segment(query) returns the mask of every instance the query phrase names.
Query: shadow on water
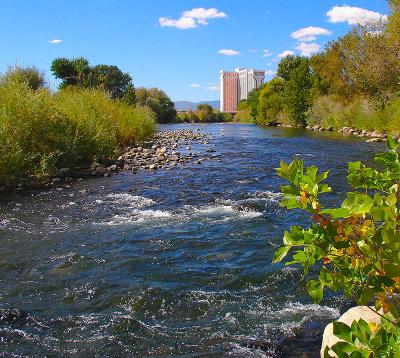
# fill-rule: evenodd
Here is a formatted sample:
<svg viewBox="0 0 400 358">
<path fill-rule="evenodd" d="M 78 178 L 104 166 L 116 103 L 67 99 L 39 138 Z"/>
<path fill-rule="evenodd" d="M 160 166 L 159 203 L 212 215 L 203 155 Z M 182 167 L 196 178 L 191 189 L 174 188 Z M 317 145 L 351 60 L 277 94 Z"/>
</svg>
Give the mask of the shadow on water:
<svg viewBox="0 0 400 358">
<path fill-rule="evenodd" d="M 279 206 L 279 181 L 274 171 L 282 158 L 287 161 L 298 157 L 325 170 L 333 169 L 329 182 L 336 190 L 326 198 L 334 203 L 345 191 L 346 162 L 353 160 L 369 159 L 383 146 L 373 145 L 332 133 L 315 133 L 296 129 L 262 128 L 252 125 L 214 124 L 200 127 L 201 131 L 212 133 L 216 139 L 208 144 L 192 144 L 192 151 L 205 155 L 210 147 L 216 150 L 214 158 L 195 164 L 155 172 L 123 173 L 112 177 L 76 182 L 67 187 L 4 199 L 0 205 L 0 350 L 7 354 L 36 356 L 51 355 L 87 355 L 154 357 L 259 357 L 317 355 L 321 329 L 327 322 L 338 317 L 343 302 L 331 295 L 320 305 L 312 304 L 305 291 L 299 268 L 271 264 L 273 252 L 279 244 L 283 230 L 294 224 L 307 224 L 308 218 L 296 212 L 287 212 Z M 192 128 L 191 124 L 179 126 L 162 126 L 160 130 Z M 280 352 L 279 343 L 287 348 Z"/>
</svg>

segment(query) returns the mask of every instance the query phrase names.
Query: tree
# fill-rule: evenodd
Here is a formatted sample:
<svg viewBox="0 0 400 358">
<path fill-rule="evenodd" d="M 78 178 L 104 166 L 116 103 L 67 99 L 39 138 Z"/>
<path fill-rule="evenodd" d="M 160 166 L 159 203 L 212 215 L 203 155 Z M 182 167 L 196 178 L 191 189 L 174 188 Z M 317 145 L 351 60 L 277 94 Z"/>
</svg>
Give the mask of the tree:
<svg viewBox="0 0 400 358">
<path fill-rule="evenodd" d="M 312 84 L 312 77 L 310 67 L 310 59 L 303 57 L 298 59 L 299 65 L 292 70 L 288 79 L 284 84 L 284 102 L 285 108 L 291 122 L 296 125 L 301 126 L 306 126 L 307 111 L 310 106 L 310 91 Z"/>
<path fill-rule="evenodd" d="M 388 31 L 390 39 L 393 41 L 399 42 L 400 40 L 400 0 L 389 0 L 389 4 L 391 9 L 391 15 L 389 16 L 388 23 Z"/>
<path fill-rule="evenodd" d="M 257 123 L 263 125 L 277 122 L 278 116 L 284 109 L 283 97 L 284 89 L 284 81 L 280 78 L 277 77 L 268 82 L 264 88 L 260 91 L 257 110 L 258 114 L 257 119 Z"/>
<path fill-rule="evenodd" d="M 242 108 L 244 109 L 248 109 L 250 113 L 252 120 L 255 122 L 257 118 L 258 114 L 258 108 L 259 96 L 261 92 L 266 85 L 267 84 L 264 84 L 260 86 L 260 87 L 249 92 L 246 102 L 247 102 L 247 108 Z M 241 110 L 243 105 L 242 104 L 240 109 Z"/>
<path fill-rule="evenodd" d="M 277 76 L 281 78 L 286 81 L 288 81 L 292 73 L 302 62 L 302 57 L 298 56 L 290 55 L 283 58 L 282 59 L 278 65 Z"/>
<path fill-rule="evenodd" d="M 101 65 L 97 65 L 91 68 L 88 76 L 86 85 L 89 87 L 100 88 L 110 94 L 111 98 L 115 99 L 118 98 L 123 98 L 125 94 L 128 89 L 132 92 L 132 80 L 131 76 L 127 73 L 123 73 L 117 66 Z"/>
<path fill-rule="evenodd" d="M 122 98 L 122 101 L 129 105 L 134 106 L 136 102 L 136 98 L 135 89 L 132 83 L 130 83 L 126 88 L 125 92 Z"/>
<path fill-rule="evenodd" d="M 82 57 L 78 58 L 69 59 L 65 58 L 58 58 L 54 59 L 51 66 L 51 70 L 54 76 L 63 81 L 60 85 L 61 88 L 70 85 L 75 85 L 84 86 L 84 83 L 90 71 L 90 68 L 88 60 Z"/>
<path fill-rule="evenodd" d="M 202 104 L 199 104 L 196 109 L 196 115 L 198 118 L 200 122 L 214 122 L 213 109 L 209 104 L 204 104 L 206 103 Z"/>
<path fill-rule="evenodd" d="M 165 92 L 157 88 L 145 89 L 147 88 L 139 88 L 135 90 L 136 96 L 136 103 L 137 105 L 150 107 L 156 114 L 157 122 L 160 123 L 173 123 L 176 118 L 176 112 L 173 101 L 167 96 Z"/>
</svg>

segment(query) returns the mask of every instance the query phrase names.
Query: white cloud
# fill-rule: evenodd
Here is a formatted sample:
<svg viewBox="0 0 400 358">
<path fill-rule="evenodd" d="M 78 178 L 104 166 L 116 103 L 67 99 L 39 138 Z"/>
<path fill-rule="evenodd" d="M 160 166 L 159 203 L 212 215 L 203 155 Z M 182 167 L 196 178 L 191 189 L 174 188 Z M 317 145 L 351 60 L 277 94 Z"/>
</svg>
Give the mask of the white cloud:
<svg viewBox="0 0 400 358">
<path fill-rule="evenodd" d="M 174 27 L 180 29 L 186 29 L 195 28 L 199 25 L 208 25 L 208 20 L 216 18 L 226 18 L 227 16 L 225 13 L 215 8 L 211 8 L 207 9 L 203 8 L 195 8 L 191 10 L 184 11 L 179 19 L 173 19 L 165 17 L 159 17 L 159 23 L 161 27 Z"/>
<path fill-rule="evenodd" d="M 177 20 L 167 18 L 163 17 L 160 17 L 159 20 L 161 27 L 175 27 L 179 29 L 184 29 L 195 28 L 198 26 L 197 25 L 194 19 L 186 17 L 182 17 Z"/>
<path fill-rule="evenodd" d="M 330 35 L 333 33 L 332 32 L 326 29 L 320 27 L 316 27 L 311 26 L 304 28 L 303 28 L 293 32 L 290 36 L 295 39 L 303 42 L 307 42 L 316 40 L 316 37 L 320 35 Z"/>
<path fill-rule="evenodd" d="M 316 53 L 320 50 L 320 45 L 316 43 L 306 43 L 302 42 L 295 48 L 298 50 L 299 50 L 302 56 L 306 56 L 308 57 Z"/>
<path fill-rule="evenodd" d="M 270 70 L 266 70 L 265 73 L 266 76 L 273 76 L 277 73 L 274 71 Z"/>
<path fill-rule="evenodd" d="M 240 54 L 240 52 L 235 50 L 229 49 L 222 49 L 218 51 L 218 54 L 220 54 L 228 56 L 236 56 Z"/>
<path fill-rule="evenodd" d="M 49 40 L 48 43 L 53 44 L 59 44 L 63 42 L 61 39 L 60 39 L 54 38 L 56 39 Z"/>
<path fill-rule="evenodd" d="M 268 57 L 272 56 L 272 54 L 269 49 L 264 49 L 263 52 L 263 57 Z"/>
<path fill-rule="evenodd" d="M 295 54 L 294 51 L 288 50 L 286 50 L 284 51 L 278 55 L 279 58 L 283 58 L 290 55 L 294 55 Z"/>
<path fill-rule="evenodd" d="M 346 22 L 351 25 L 355 25 L 359 24 L 364 25 L 370 22 L 387 21 L 388 16 L 379 13 L 361 8 L 344 5 L 342 6 L 335 6 L 330 10 L 326 13 L 331 23 L 335 23 Z"/>
<path fill-rule="evenodd" d="M 196 19 L 199 24 L 206 25 L 208 24 L 208 19 L 219 18 L 226 18 L 227 16 L 224 12 L 217 10 L 219 9 L 213 8 L 206 9 L 204 8 L 195 8 L 193 9 L 188 11 L 184 11 L 182 15 L 184 17 L 193 18 L 191 19 Z"/>
<path fill-rule="evenodd" d="M 199 88 L 200 86 L 201 85 L 197 83 L 193 83 L 189 85 L 189 87 L 194 88 Z"/>
<path fill-rule="evenodd" d="M 220 89 L 221 88 L 217 85 L 213 85 L 204 87 L 202 87 L 206 90 L 213 91 L 219 91 Z"/>
</svg>

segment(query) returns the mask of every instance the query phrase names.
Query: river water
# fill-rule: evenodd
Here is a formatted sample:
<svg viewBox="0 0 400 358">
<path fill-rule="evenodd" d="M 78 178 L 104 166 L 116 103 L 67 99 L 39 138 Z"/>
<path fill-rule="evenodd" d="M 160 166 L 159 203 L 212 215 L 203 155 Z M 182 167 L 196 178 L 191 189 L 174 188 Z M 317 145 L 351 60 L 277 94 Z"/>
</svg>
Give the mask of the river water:
<svg viewBox="0 0 400 358">
<path fill-rule="evenodd" d="M 345 181 L 346 163 L 351 160 L 368 160 L 383 147 L 330 133 L 317 133 L 293 129 L 265 128 L 240 124 L 215 124 L 200 127 L 202 132 L 214 134 L 215 140 L 207 144 L 192 144 L 192 151 L 205 155 L 207 147 L 215 149 L 212 160 L 152 172 L 143 171 L 138 174 L 124 173 L 110 177 L 74 182 L 67 187 L 3 198 L 0 203 L 0 352 L 7 356 L 198 357 L 276 357 L 280 341 L 290 348 L 282 356 L 300 357 L 302 351 L 316 357 L 319 342 L 303 340 L 299 336 L 338 317 L 343 301 L 330 293 L 321 305 L 312 304 L 304 288 L 300 268 L 271 264 L 273 252 L 280 243 L 283 230 L 294 224 L 307 224 L 308 218 L 297 212 L 288 212 L 279 206 L 279 181 L 274 171 L 281 159 L 288 161 L 296 156 L 323 169 L 333 169 L 329 182 L 336 190 L 326 198 L 333 202 L 346 190 Z M 160 130 L 193 128 L 189 125 L 161 126 Z"/>
</svg>

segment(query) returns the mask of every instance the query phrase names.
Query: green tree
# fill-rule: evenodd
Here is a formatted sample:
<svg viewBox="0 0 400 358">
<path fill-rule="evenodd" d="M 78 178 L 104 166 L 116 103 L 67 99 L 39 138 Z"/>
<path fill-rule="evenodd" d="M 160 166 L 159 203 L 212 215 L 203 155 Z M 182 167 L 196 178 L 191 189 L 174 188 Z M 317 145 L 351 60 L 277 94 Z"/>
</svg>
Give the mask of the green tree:
<svg viewBox="0 0 400 358">
<path fill-rule="evenodd" d="M 288 81 L 293 71 L 302 63 L 303 59 L 302 57 L 291 55 L 290 55 L 283 58 L 282 59 L 278 65 L 277 76 L 281 78 L 286 81 Z"/>
<path fill-rule="evenodd" d="M 264 84 L 260 86 L 260 87 L 249 92 L 248 97 L 246 101 L 247 105 L 247 109 L 249 110 L 251 117 L 254 123 L 256 121 L 258 114 L 258 109 L 259 97 L 261 92 L 265 86 L 267 84 Z"/>
<path fill-rule="evenodd" d="M 88 60 L 82 57 L 78 58 L 69 59 L 65 58 L 58 58 L 54 59 L 51 66 L 51 70 L 54 76 L 63 81 L 60 85 L 61 88 L 70 85 L 75 85 L 84 86 L 85 81 L 87 77 L 90 72 L 90 68 Z"/>
<path fill-rule="evenodd" d="M 147 88 L 137 88 L 135 92 L 136 96 L 136 104 L 140 106 L 148 106 L 155 112 L 158 123 L 171 123 L 175 122 L 176 118 L 176 112 L 173 101 L 167 96 L 165 92 L 157 88 L 145 89 Z"/>
<path fill-rule="evenodd" d="M 133 85 L 134 84 L 129 84 L 126 88 L 124 94 L 122 98 L 123 102 L 124 102 L 129 105 L 133 106 L 136 102 L 136 98 L 135 89 Z"/>
<path fill-rule="evenodd" d="M 265 125 L 266 124 L 277 123 L 278 115 L 283 111 L 284 107 L 283 97 L 284 91 L 284 81 L 280 78 L 274 78 L 266 84 L 266 86 L 260 91 L 257 110 L 258 114 L 257 119 L 257 123 Z"/>
<path fill-rule="evenodd" d="M 310 59 L 303 57 L 298 59 L 300 64 L 290 73 L 289 79 L 284 83 L 284 100 L 285 108 L 291 122 L 295 125 L 302 126 L 306 125 L 307 112 L 310 107 L 310 91 L 312 84 L 312 76 L 310 68 Z"/>
<path fill-rule="evenodd" d="M 196 115 L 198 118 L 200 122 L 212 122 L 214 121 L 214 117 L 213 108 L 208 104 L 202 103 L 204 104 L 199 104 L 196 109 Z"/>
<path fill-rule="evenodd" d="M 132 80 L 131 76 L 127 73 L 123 73 L 117 66 L 101 65 L 97 65 L 90 69 L 87 80 L 86 85 L 87 87 L 100 88 L 110 94 L 111 98 L 123 98 L 125 94 L 128 90 L 132 92 Z"/>
</svg>

